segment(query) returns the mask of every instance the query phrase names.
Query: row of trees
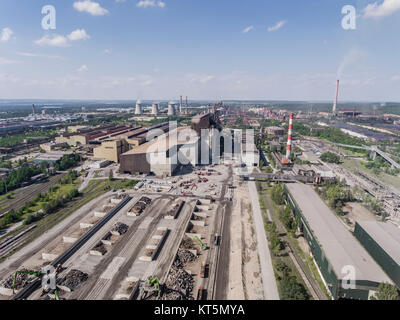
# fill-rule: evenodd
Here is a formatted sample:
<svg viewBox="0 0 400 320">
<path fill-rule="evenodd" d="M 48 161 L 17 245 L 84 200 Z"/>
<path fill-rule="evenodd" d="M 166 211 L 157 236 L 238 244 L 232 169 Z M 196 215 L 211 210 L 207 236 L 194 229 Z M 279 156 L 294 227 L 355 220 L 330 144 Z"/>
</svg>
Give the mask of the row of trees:
<svg viewBox="0 0 400 320">
<path fill-rule="evenodd" d="M 281 300 L 309 300 L 310 297 L 306 289 L 302 283 L 298 282 L 296 276 L 294 276 L 292 271 L 290 267 L 281 260 L 275 264 L 275 269 L 278 273 L 278 284 L 280 295 Z"/>
<path fill-rule="evenodd" d="M 80 155 L 78 154 L 71 154 L 67 155 L 64 155 L 59 161 L 55 162 L 54 167 L 57 171 L 64 171 L 74 167 L 77 166 L 81 159 Z"/>
<path fill-rule="evenodd" d="M 361 146 L 366 144 L 364 140 L 351 136 L 345 133 L 336 127 L 328 127 L 323 130 L 313 130 L 308 126 L 302 123 L 296 122 L 294 124 L 294 131 L 301 135 L 305 136 L 309 136 L 316 137 L 335 143 L 350 145 Z"/>
<path fill-rule="evenodd" d="M 0 183 L 0 194 L 4 194 L 9 191 L 14 190 L 21 187 L 22 183 L 29 181 L 32 177 L 39 174 L 43 172 L 41 168 L 34 165 L 29 166 L 28 164 L 24 164 L 17 169 L 11 170 L 8 176 L 3 179 Z"/>
</svg>

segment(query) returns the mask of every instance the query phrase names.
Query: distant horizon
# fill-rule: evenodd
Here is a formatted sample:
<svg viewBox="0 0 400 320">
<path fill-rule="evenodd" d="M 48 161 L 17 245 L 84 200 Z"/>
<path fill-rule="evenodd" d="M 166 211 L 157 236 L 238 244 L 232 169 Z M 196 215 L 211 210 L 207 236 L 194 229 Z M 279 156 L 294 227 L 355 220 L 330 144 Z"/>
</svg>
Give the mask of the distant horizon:
<svg viewBox="0 0 400 320">
<path fill-rule="evenodd" d="M 29 105 L 29 102 L 97 102 L 95 103 L 101 102 L 114 104 L 115 103 L 136 103 L 138 99 L 77 99 L 61 98 L 57 99 L 45 98 L 39 98 L 28 99 L 22 98 L 10 99 L 0 98 L 0 106 L 6 102 L 25 102 Z M 253 99 L 224 99 L 220 100 L 208 99 L 188 99 L 189 102 L 203 102 L 214 103 L 219 102 L 230 103 L 228 102 L 255 103 L 259 102 L 262 103 L 314 103 L 333 104 L 333 100 L 276 100 L 272 99 L 268 100 Z M 369 100 L 371 101 L 355 100 L 345 100 L 337 102 L 338 104 L 357 103 L 380 104 L 400 104 L 400 101 L 377 101 Z M 163 99 L 139 99 L 143 102 L 153 102 L 167 103 L 173 101 L 179 104 L 179 100 Z M 184 105 L 186 103 L 184 99 Z"/>
</svg>

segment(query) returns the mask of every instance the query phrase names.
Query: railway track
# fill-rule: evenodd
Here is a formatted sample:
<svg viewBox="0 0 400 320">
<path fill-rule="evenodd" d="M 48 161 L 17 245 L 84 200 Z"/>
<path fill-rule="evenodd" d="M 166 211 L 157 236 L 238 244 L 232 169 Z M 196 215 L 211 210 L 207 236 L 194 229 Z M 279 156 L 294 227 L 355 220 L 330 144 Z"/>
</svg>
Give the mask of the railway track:
<svg viewBox="0 0 400 320">
<path fill-rule="evenodd" d="M 132 198 L 127 195 L 124 200 L 113 209 L 100 221 L 94 226 L 76 242 L 49 265 L 56 267 L 58 265 L 63 265 L 67 261 L 90 239 L 112 218 L 128 203 L 129 203 Z M 40 287 L 41 281 L 40 279 L 36 279 L 16 294 L 12 299 L 15 300 L 27 299 L 30 295 Z"/>
<path fill-rule="evenodd" d="M 17 234 L 15 241 L 9 241 L 12 239 L 9 239 L 0 244 L 1 247 L 0 252 L 0 257 L 8 255 L 12 250 L 19 249 L 23 246 L 27 244 L 27 240 L 31 235 L 31 231 L 35 230 L 35 233 L 39 234 L 43 233 L 49 229 L 47 223 L 37 228 L 37 225 L 27 229 L 27 232 L 23 234 L 20 238 Z M 72 203 L 68 205 L 60 211 L 57 215 L 62 218 L 65 212 L 66 212 L 75 206 L 79 205 L 86 199 L 81 198 L 78 203 Z M 97 186 L 94 184 L 88 187 L 84 192 L 89 193 L 94 190 Z M 9 242 L 8 245 L 4 243 Z"/>
<path fill-rule="evenodd" d="M 37 194 L 47 192 L 49 188 L 57 184 L 58 180 L 63 178 L 66 174 L 67 173 L 62 173 L 62 174 L 55 176 L 50 177 L 48 182 L 44 183 L 40 185 L 35 185 L 31 188 L 29 189 L 34 189 L 26 192 L 23 192 L 23 197 L 20 199 L 15 200 L 17 201 L 11 201 L 11 203 L 6 205 L 6 207 L 2 207 L 0 210 L 0 218 L 6 214 L 8 212 L 13 209 L 16 211 L 26 203 L 31 201 L 35 198 Z"/>
</svg>

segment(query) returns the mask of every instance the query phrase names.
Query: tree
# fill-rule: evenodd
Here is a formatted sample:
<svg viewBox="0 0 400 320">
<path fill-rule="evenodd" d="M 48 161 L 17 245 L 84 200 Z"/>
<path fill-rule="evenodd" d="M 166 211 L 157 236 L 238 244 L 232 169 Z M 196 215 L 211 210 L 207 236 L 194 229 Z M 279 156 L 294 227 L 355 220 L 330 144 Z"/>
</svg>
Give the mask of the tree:
<svg viewBox="0 0 400 320">
<path fill-rule="evenodd" d="M 281 241 L 280 236 L 277 230 L 275 222 L 270 225 L 269 235 L 271 248 L 275 256 L 278 256 L 280 252 L 283 248 L 283 245 Z"/>
<path fill-rule="evenodd" d="M 371 300 L 400 300 L 400 296 L 398 291 L 396 287 L 388 283 L 381 283 L 378 287 L 378 289 L 374 296 L 371 297 Z"/>
<path fill-rule="evenodd" d="M 340 164 L 340 157 L 337 155 L 331 152 L 327 152 L 323 154 L 322 153 L 321 157 L 320 157 L 322 161 L 330 163 Z"/>
<path fill-rule="evenodd" d="M 284 191 L 284 188 L 282 184 L 277 184 L 272 188 L 271 195 L 272 200 L 278 205 L 282 205 L 285 204 L 286 198 Z"/>
<path fill-rule="evenodd" d="M 306 289 L 305 288 L 301 283 L 297 282 L 297 281 L 296 277 L 292 276 L 284 276 L 279 282 L 279 286 L 282 300 L 309 300 L 309 296 Z"/>
<path fill-rule="evenodd" d="M 109 180 L 110 182 L 114 180 L 113 173 L 113 172 L 111 169 L 109 172 Z"/>
</svg>

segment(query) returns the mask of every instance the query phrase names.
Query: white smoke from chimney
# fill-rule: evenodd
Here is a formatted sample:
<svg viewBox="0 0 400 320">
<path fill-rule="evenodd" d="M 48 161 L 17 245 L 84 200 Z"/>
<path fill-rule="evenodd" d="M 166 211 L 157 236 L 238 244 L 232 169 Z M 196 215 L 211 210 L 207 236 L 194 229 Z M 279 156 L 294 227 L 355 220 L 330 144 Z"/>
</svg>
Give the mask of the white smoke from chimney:
<svg viewBox="0 0 400 320">
<path fill-rule="evenodd" d="M 363 52 L 361 51 L 357 48 L 353 48 L 345 55 L 340 64 L 337 71 L 337 79 L 342 79 L 344 71 L 347 70 L 353 66 L 357 64 L 357 62 L 361 62 L 360 61 L 363 56 Z"/>
</svg>

